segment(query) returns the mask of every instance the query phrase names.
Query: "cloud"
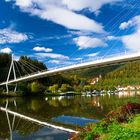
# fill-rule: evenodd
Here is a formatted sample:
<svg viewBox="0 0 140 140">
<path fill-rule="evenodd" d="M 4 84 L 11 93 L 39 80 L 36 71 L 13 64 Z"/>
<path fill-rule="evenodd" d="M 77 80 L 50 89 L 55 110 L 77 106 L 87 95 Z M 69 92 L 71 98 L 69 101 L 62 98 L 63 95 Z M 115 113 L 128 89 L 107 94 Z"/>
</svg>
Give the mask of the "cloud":
<svg viewBox="0 0 140 140">
<path fill-rule="evenodd" d="M 137 28 L 138 27 L 139 29 L 140 25 L 140 15 L 133 17 L 132 19 L 126 22 L 121 23 L 119 27 L 121 30 L 124 30 L 130 27 L 135 26 Z"/>
<path fill-rule="evenodd" d="M 61 63 L 60 62 L 59 60 L 51 60 L 49 61 L 48 62 L 48 63 L 57 64 Z"/>
<path fill-rule="evenodd" d="M 74 61 L 80 61 L 84 58 L 81 57 L 77 57 L 79 58 L 73 58 Z"/>
<path fill-rule="evenodd" d="M 14 31 L 10 28 L 3 28 L 5 29 L 0 29 L 0 44 L 14 43 L 18 43 L 28 40 L 28 36 L 26 34 L 20 33 L 16 31 Z"/>
<path fill-rule="evenodd" d="M 94 57 L 98 55 L 100 53 L 96 52 L 98 53 L 92 53 L 85 56 L 89 57 Z"/>
<path fill-rule="evenodd" d="M 20 57 L 21 56 L 14 55 L 14 59 L 15 61 L 19 61 Z"/>
<path fill-rule="evenodd" d="M 8 53 L 8 54 L 12 53 L 12 50 L 10 48 L 6 47 L 7 48 L 0 49 L 0 53 Z"/>
<path fill-rule="evenodd" d="M 81 36 L 73 39 L 77 46 L 79 46 L 79 49 L 96 48 L 97 47 L 106 47 L 107 45 L 104 41 L 98 38 L 95 38 L 87 36 Z"/>
<path fill-rule="evenodd" d="M 70 5 L 68 5 L 69 1 L 65 1 L 61 0 L 60 1 L 56 0 L 23 0 L 14 0 L 16 5 L 20 7 L 20 9 L 24 12 L 26 12 L 39 17 L 42 19 L 54 22 L 55 23 L 65 27 L 69 29 L 84 31 L 99 33 L 105 33 L 105 32 L 102 25 L 94 20 L 87 17 L 85 15 L 79 14 L 71 10 Z M 114 0 L 102 0 L 101 4 L 100 5 L 110 2 Z M 96 2 L 92 0 L 92 4 Z M 87 8 L 85 7 L 81 6 L 84 8 Z M 78 4 L 80 4 L 79 2 Z M 88 1 L 89 3 L 89 0 Z"/>
<path fill-rule="evenodd" d="M 50 48 L 47 48 L 43 47 L 37 46 L 33 48 L 33 50 L 38 52 L 41 51 L 48 52 L 52 52 L 54 50 Z"/>
<path fill-rule="evenodd" d="M 140 28 L 138 31 L 130 35 L 123 36 L 122 39 L 123 44 L 124 42 L 125 47 L 131 50 L 132 51 L 136 51 L 140 52 Z"/>
<path fill-rule="evenodd" d="M 94 12 L 98 11 L 104 4 L 109 4 L 121 1 L 123 0 L 62 0 L 65 5 L 70 9 L 76 11 L 80 11 L 84 9 L 88 9 Z"/>
<path fill-rule="evenodd" d="M 123 29 L 127 29 L 134 26 L 135 30 L 135 32 L 131 34 L 120 37 L 120 38 L 125 46 L 125 47 L 131 51 L 139 51 L 140 53 L 140 15 L 134 17 L 133 18 L 126 22 L 121 23 L 120 28 L 120 29 L 125 30 Z"/>
<path fill-rule="evenodd" d="M 118 40 L 119 38 L 120 37 L 112 36 L 107 36 L 106 40 L 112 41 L 113 40 Z"/>
<path fill-rule="evenodd" d="M 35 53 L 35 55 L 36 57 L 44 59 L 45 58 L 57 59 L 62 60 L 68 60 L 70 58 L 67 56 L 65 56 L 61 54 L 53 53 Z"/>
</svg>

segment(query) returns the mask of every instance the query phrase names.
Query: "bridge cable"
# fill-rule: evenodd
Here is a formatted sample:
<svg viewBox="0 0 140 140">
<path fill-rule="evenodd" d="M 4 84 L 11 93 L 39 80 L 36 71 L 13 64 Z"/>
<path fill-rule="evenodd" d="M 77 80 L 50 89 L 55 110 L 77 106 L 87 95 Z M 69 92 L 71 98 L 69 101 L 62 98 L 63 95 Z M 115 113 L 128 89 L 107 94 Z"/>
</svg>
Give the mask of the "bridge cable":
<svg viewBox="0 0 140 140">
<path fill-rule="evenodd" d="M 36 69 L 30 66 L 30 65 L 23 61 L 20 61 L 28 70 L 29 71 L 32 73 L 36 72 Z"/>
<path fill-rule="evenodd" d="M 123 10 L 120 11 L 119 14 L 116 15 L 115 17 L 112 18 L 108 23 L 106 23 L 104 27 L 105 27 L 110 24 L 110 23 L 113 22 L 114 19 L 120 16 L 120 20 L 122 20 L 122 18 L 124 18 L 124 15 L 121 15 L 123 12 L 125 12 L 126 9 L 128 9 L 128 6 L 125 7 Z M 115 24 L 110 26 L 110 31 L 111 31 L 111 29 L 113 30 L 113 28 L 112 27 L 115 27 L 115 25 L 117 25 L 117 23 L 116 22 L 114 23 Z M 79 50 L 74 51 L 69 57 L 72 57 L 75 53 L 78 52 Z M 83 45 L 89 42 L 89 41 L 93 39 L 90 39 L 84 43 L 83 43 Z M 138 0 L 136 3 L 133 7 L 136 6 L 138 3 L 137 2 L 140 1 Z M 126 12 L 125 15 L 130 12 Z M 87 53 L 84 53 L 83 55 Z M 82 55 L 80 55 L 81 57 Z M 139 6 L 139 5 L 138 5 Z M 120 15 L 121 15 L 121 16 Z M 91 49 L 91 48 L 90 48 Z M 93 48 L 92 49 L 93 49 Z M 89 53 L 89 52 L 88 53 Z"/>
<path fill-rule="evenodd" d="M 90 52 L 93 48 L 88 48 L 90 49 L 86 51 L 88 52 L 82 54 L 82 55 L 79 56 L 81 57 L 85 55 L 85 54 Z M 129 10 L 126 14 L 125 12 L 125 17 L 129 15 L 132 11 L 131 9 L 131 11 Z M 139 3 L 137 3 L 132 7 L 134 8 L 135 7 L 136 9 L 136 6 L 139 6 Z M 121 22 L 122 18 L 124 18 L 124 15 L 122 15 L 122 16 L 118 22 L 118 23 Z M 116 35 L 120 33 L 122 31 L 118 31 L 116 34 Z M 112 49 L 116 44 L 111 47 Z M 117 21 L 115 24 L 117 25 Z M 104 58 L 106 55 L 103 56 L 103 57 Z M 92 40 L 92 39 L 91 38 L 91 40 Z M 117 42 L 117 41 L 116 40 L 116 42 Z"/>
<path fill-rule="evenodd" d="M 39 71 L 40 69 L 41 71 L 41 68 L 35 67 L 29 63 L 26 62 L 28 61 L 22 60 L 21 61 L 28 66 L 35 72 Z"/>
<path fill-rule="evenodd" d="M 18 72 L 20 77 L 21 77 L 21 74 L 17 64 L 18 64 L 16 60 L 14 63 L 15 63 L 15 66 Z"/>
<path fill-rule="evenodd" d="M 23 64 L 22 65 L 28 74 L 29 76 L 32 72 L 33 73 L 35 72 L 30 68 L 28 67 L 30 66 L 28 66 L 22 62 L 21 61 L 19 62 Z"/>
<path fill-rule="evenodd" d="M 103 57 L 103 58 L 116 46 L 117 42 L 117 39 L 112 46 L 105 54 Z M 124 31 L 124 35 L 125 34 L 127 33 L 131 30 L 133 29 L 128 29 Z M 136 13 L 134 14 L 138 14 L 139 12 L 139 8 Z M 120 33 L 122 31 L 117 32 Z M 138 6 L 139 6 L 139 5 L 138 4 Z M 131 12 L 132 12 L 132 11 L 131 10 Z M 128 40 L 129 40 L 129 39 L 128 38 Z"/>
<path fill-rule="evenodd" d="M 25 69 L 23 66 L 23 65 L 20 61 L 18 62 L 20 65 L 21 70 L 22 69 L 23 74 L 24 74 L 27 75 L 25 74 L 29 75 L 29 74 Z"/>
<path fill-rule="evenodd" d="M 33 67 L 38 69 L 42 71 L 42 69 L 38 67 L 31 63 L 29 63 L 29 62 L 22 59 L 22 61 L 24 61 Z"/>
</svg>

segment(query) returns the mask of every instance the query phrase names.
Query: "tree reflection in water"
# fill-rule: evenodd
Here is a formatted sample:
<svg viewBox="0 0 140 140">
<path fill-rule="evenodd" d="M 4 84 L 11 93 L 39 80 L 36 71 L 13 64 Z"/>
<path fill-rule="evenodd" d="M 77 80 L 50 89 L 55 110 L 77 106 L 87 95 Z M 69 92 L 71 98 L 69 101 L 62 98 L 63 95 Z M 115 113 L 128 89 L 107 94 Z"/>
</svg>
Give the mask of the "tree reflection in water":
<svg viewBox="0 0 140 140">
<path fill-rule="evenodd" d="M 8 108 L 11 110 L 30 117 L 46 122 L 52 123 L 51 119 L 62 115 L 69 116 L 82 117 L 86 118 L 99 120 L 103 118 L 110 111 L 128 102 L 129 101 L 135 101 L 140 102 L 140 97 L 139 92 L 137 93 L 131 92 L 122 94 L 124 93 L 109 96 L 109 95 L 104 96 L 86 97 L 79 96 L 71 97 L 27 97 L 9 98 L 8 101 Z M 13 134 L 12 134 L 14 138 L 18 135 L 22 136 L 20 137 L 25 137 L 36 133 L 41 130 L 48 131 L 50 130 L 46 130 L 43 126 L 36 125 L 36 124 L 22 119 L 17 117 L 15 117 L 15 124 L 13 127 Z M 4 139 L 9 138 L 10 134 L 5 112 L 0 111 L 0 139 Z M 0 106 L 5 107 L 5 106 L 7 99 L 1 97 L 0 102 Z M 11 123 L 11 129 L 12 127 L 13 116 L 9 115 L 9 119 Z M 14 105 L 14 99 L 16 102 L 17 106 Z M 73 126 L 74 129 L 78 126 Z M 52 130 L 53 134 L 54 136 L 54 133 Z"/>
<path fill-rule="evenodd" d="M 67 132 L 64 132 L 57 129 L 45 127 L 40 125 L 38 125 L 33 122 L 28 121 L 21 118 L 22 117 L 17 117 L 14 113 L 12 116 L 10 112 L 9 114 L 9 108 L 8 110 L 9 105 L 9 101 L 7 100 L 6 99 L 6 104 L 4 110 L 1 109 L 0 116 L 2 113 L 3 122 L 4 126 L 0 131 L 0 139 L 2 140 L 2 139 L 19 140 L 19 139 L 21 140 L 23 139 L 28 140 L 40 138 L 44 139 L 59 139 L 63 137 L 67 140 L 69 135 Z M 14 106 L 17 110 L 16 102 L 15 99 L 13 102 L 14 104 L 13 108 Z M 10 107 L 12 107 L 12 103 L 10 100 Z M 2 123 L 0 120 L 0 127 Z M 8 126 L 7 124 L 6 122 L 8 122 Z M 5 115 L 6 112 L 6 117 Z M 4 127 L 7 126 L 9 127 Z"/>
</svg>

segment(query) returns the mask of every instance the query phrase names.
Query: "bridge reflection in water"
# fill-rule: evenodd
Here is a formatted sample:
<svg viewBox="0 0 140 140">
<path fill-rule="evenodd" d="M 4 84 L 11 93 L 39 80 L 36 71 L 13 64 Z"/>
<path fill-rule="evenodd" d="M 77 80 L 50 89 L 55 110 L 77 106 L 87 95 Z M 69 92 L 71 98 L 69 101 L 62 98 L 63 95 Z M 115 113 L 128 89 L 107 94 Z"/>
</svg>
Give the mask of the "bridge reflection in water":
<svg viewBox="0 0 140 140">
<path fill-rule="evenodd" d="M 8 101 L 4 98 L 0 98 L 0 105 L 2 110 L 0 110 L 0 140 L 4 140 L 10 137 L 10 139 L 17 140 L 34 140 L 38 138 L 39 139 L 48 139 L 59 140 L 59 138 L 64 140 L 69 138 L 70 133 L 65 131 L 46 126 L 44 123 L 49 122 L 50 124 L 54 124 L 67 127 L 76 129 L 78 125 L 74 126 L 64 125 L 63 121 L 69 116 L 86 118 L 91 119 L 99 120 L 103 119 L 106 114 L 110 111 L 128 102 L 129 101 L 135 101 L 140 102 L 140 97 L 139 92 L 129 92 L 125 91 L 125 93 L 119 92 L 118 94 L 99 96 L 91 97 L 87 96 L 83 96 L 63 97 L 64 98 L 57 97 L 53 98 L 49 97 L 30 97 L 26 98 L 22 97 L 14 98 L 8 98 Z M 60 119 L 63 119 L 61 124 L 61 122 L 56 123 L 52 121 L 52 118 L 57 118 L 62 115 L 67 117 L 63 118 Z M 34 120 L 36 121 L 32 121 L 32 119 Z M 22 116 L 23 114 L 23 117 L 19 117 Z"/>
<path fill-rule="evenodd" d="M 67 140 L 71 133 L 77 133 L 79 132 L 71 129 L 70 129 L 54 125 L 50 124 L 46 122 L 43 122 L 39 120 L 32 118 L 16 112 L 12 111 L 8 109 L 8 105 L 9 103 L 7 99 L 6 102 L 5 109 L 4 107 L 0 107 L 0 111 L 4 112 L 6 113 L 7 123 L 8 121 L 9 132 L 9 136 L 10 134 L 9 139 L 12 140 L 27 139 L 31 140 L 32 139 L 38 138 L 42 138 L 54 140 L 56 139 L 61 140 L 62 137 Z M 37 131 L 37 132 L 32 135 L 32 134 L 29 136 L 23 138 L 23 137 L 21 138 L 16 131 L 16 128 L 14 131 L 14 128 L 17 125 L 15 119 L 16 121 L 16 117 L 21 119 L 19 120 L 21 121 L 22 119 L 30 122 L 31 124 L 30 127 L 32 127 L 31 125 L 37 125 L 42 128 L 41 129 Z M 13 102 L 15 108 L 17 108 L 17 105 L 15 99 Z M 18 121 L 17 123 L 19 123 Z"/>
</svg>

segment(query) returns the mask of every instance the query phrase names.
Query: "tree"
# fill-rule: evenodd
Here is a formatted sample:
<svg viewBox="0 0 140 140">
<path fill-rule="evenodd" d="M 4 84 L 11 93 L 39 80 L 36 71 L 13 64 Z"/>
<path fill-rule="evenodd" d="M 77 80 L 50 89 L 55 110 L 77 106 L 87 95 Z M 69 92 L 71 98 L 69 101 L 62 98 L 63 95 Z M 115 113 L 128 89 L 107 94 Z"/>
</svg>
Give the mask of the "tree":
<svg viewBox="0 0 140 140">
<path fill-rule="evenodd" d="M 53 92 L 51 93 L 56 93 L 58 90 L 58 84 L 54 84 L 54 85 L 49 87 L 49 91 Z"/>
<path fill-rule="evenodd" d="M 35 81 L 30 84 L 30 89 L 31 93 L 42 93 L 44 89 L 44 86 L 40 83 L 37 81 Z"/>
<path fill-rule="evenodd" d="M 91 91 L 92 90 L 92 86 L 90 85 L 85 85 L 83 88 L 84 91 Z"/>
<path fill-rule="evenodd" d="M 4 53 L 0 53 L 0 82 L 5 81 L 6 78 L 8 74 L 9 66 L 10 68 L 11 59 L 11 55 L 9 54 Z"/>
<path fill-rule="evenodd" d="M 70 91 L 74 89 L 68 84 L 62 84 L 60 90 L 63 92 Z"/>
</svg>

